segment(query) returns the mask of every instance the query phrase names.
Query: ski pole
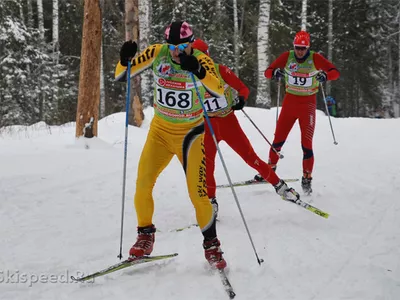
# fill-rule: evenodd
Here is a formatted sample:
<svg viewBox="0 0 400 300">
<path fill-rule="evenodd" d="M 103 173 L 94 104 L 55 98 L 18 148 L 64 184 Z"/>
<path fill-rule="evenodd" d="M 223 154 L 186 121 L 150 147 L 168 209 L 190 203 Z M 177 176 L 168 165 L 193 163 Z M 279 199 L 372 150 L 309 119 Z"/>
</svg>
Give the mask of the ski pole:
<svg viewBox="0 0 400 300">
<path fill-rule="evenodd" d="M 130 78 L 131 62 L 132 61 L 128 60 L 127 73 L 126 97 L 126 111 L 125 130 L 124 153 L 123 174 L 122 197 L 121 219 L 120 242 L 120 246 L 118 258 L 122 260 L 122 252 L 123 234 L 124 214 L 125 198 L 126 176 L 127 156 L 128 134 L 129 117 L 130 99 Z"/>
<path fill-rule="evenodd" d="M 285 157 L 277 151 L 265 136 L 262 132 L 257 126 L 247 113 L 242 109 L 243 114 L 245 115 L 252 124 L 258 131 L 264 139 L 271 147 L 271 148 L 281 159 Z"/>
<path fill-rule="evenodd" d="M 280 79 L 279 77 L 278 83 L 277 98 L 277 103 L 276 118 L 276 124 L 278 121 L 278 113 L 279 109 L 280 95 L 281 77 Z"/>
<path fill-rule="evenodd" d="M 321 90 L 323 97 L 324 102 L 327 116 L 328 116 L 328 118 L 330 125 L 331 130 L 333 138 L 334 144 L 337 145 L 338 143 L 335 138 L 335 137 L 332 124 L 331 121 L 329 112 L 326 101 L 324 90 L 322 83 L 320 83 Z"/>
<path fill-rule="evenodd" d="M 236 203 L 240 213 L 242 219 L 246 230 L 259 265 L 265 260 L 261 259 L 260 259 L 257 252 L 246 221 L 240 205 L 229 174 L 227 167 L 215 136 L 214 130 L 213 129 L 208 115 L 201 96 L 197 86 L 195 77 L 194 77 L 193 73 L 190 73 L 195 89 L 203 110 L 205 118 L 209 128 L 217 150 L 229 183 Z"/>
</svg>

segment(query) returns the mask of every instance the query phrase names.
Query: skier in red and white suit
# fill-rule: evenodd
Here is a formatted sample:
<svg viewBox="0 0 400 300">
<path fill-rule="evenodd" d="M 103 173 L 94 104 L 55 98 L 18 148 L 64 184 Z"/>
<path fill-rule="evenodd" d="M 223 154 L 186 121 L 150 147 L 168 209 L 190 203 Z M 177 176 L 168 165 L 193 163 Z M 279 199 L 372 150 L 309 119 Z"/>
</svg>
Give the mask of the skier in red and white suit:
<svg viewBox="0 0 400 300">
<path fill-rule="evenodd" d="M 214 63 L 219 77 L 223 81 L 225 89 L 224 96 L 219 98 L 211 97 L 204 99 L 204 105 L 207 111 L 217 142 L 224 141 L 250 166 L 255 169 L 269 182 L 274 186 L 278 194 L 285 200 L 294 200 L 299 199 L 298 193 L 293 189 L 288 187 L 285 182 L 280 179 L 267 163 L 259 158 L 242 129 L 234 113 L 234 110 L 241 110 L 244 106 L 249 94 L 249 90 L 243 82 L 227 67 L 220 64 Z M 216 183 L 214 175 L 215 165 L 215 160 L 217 149 L 207 122 L 205 122 L 205 135 L 204 140 L 206 156 L 206 179 L 208 195 L 216 213 L 218 212 L 218 204 L 216 200 Z M 193 43 L 192 47 L 199 50 L 208 55 L 208 45 L 200 39 L 196 39 Z M 235 102 L 232 91 L 232 88 L 238 92 L 238 98 Z"/>
<path fill-rule="evenodd" d="M 310 37 L 308 33 L 304 31 L 300 31 L 295 36 L 293 44 L 295 49 L 283 53 L 265 70 L 265 78 L 278 80 L 285 78 L 285 87 L 286 93 L 284 98 L 281 112 L 278 120 L 273 143 L 273 147 L 279 152 L 284 144 L 288 135 L 297 119 L 298 119 L 301 132 L 301 143 L 303 151 L 303 170 L 302 185 L 303 191 L 307 194 L 312 193 L 311 184 L 313 167 L 314 163 L 313 146 L 312 144 L 316 120 L 316 95 L 320 84 L 328 80 L 335 80 L 339 78 L 339 72 L 333 64 L 321 55 L 309 49 L 310 45 Z M 269 154 L 269 163 L 274 170 L 276 166 L 279 157 L 271 147 Z M 262 174 L 254 176 L 256 180 L 263 180 Z M 316 77 L 311 75 L 316 73 Z"/>
</svg>

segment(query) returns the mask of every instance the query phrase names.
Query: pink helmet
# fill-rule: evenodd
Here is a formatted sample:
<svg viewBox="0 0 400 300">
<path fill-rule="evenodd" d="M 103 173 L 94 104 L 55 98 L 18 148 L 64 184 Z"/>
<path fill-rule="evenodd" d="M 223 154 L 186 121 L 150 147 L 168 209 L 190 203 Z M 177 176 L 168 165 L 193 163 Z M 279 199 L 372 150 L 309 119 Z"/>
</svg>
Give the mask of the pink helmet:
<svg viewBox="0 0 400 300">
<path fill-rule="evenodd" d="M 177 45 L 183 43 L 189 42 L 193 42 L 194 38 L 193 32 L 191 26 L 186 22 L 180 21 L 176 21 L 168 25 L 168 26 L 165 31 L 165 38 L 167 42 L 167 43 Z"/>
<path fill-rule="evenodd" d="M 192 45 L 193 48 L 201 51 L 207 55 L 209 56 L 209 48 L 207 44 L 203 40 L 199 39 L 196 38 Z"/>
<path fill-rule="evenodd" d="M 294 38 L 293 45 L 296 46 L 301 47 L 305 47 L 309 48 L 310 46 L 310 34 L 305 31 L 300 31 L 298 32 L 297 32 Z"/>
</svg>

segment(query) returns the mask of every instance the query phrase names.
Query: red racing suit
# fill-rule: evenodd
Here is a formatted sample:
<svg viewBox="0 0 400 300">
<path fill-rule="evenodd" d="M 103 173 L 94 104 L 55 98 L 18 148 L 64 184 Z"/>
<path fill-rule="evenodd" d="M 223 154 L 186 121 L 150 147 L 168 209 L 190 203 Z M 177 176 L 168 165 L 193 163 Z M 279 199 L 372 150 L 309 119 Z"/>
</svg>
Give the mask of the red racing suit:
<svg viewBox="0 0 400 300">
<path fill-rule="evenodd" d="M 259 158 L 242 129 L 232 109 L 232 104 L 227 111 L 209 113 L 209 117 L 217 142 L 224 141 L 250 166 L 258 171 L 265 179 L 274 185 L 278 184 L 279 179 L 275 173 L 268 164 Z M 215 159 L 217 151 L 216 146 L 211 133 L 207 122 L 205 122 L 205 135 L 204 139 L 206 156 L 206 180 L 209 198 L 214 198 L 216 195 L 216 183 L 214 175 L 215 165 Z M 239 96 L 243 96 L 246 101 L 249 94 L 249 90 L 243 82 L 227 67 L 223 65 L 219 65 L 215 64 L 219 70 L 220 75 L 228 88 L 232 88 L 237 91 Z"/>
<path fill-rule="evenodd" d="M 316 94 L 318 91 L 318 86 L 307 95 L 297 95 L 288 90 L 288 83 L 286 77 L 286 92 L 277 124 L 273 143 L 273 147 L 278 151 L 280 151 L 285 142 L 288 135 L 297 119 L 298 119 L 301 132 L 301 142 L 303 153 L 303 173 L 304 177 L 310 177 L 313 170 L 314 163 L 313 144 L 313 138 L 316 120 Z M 324 71 L 327 76 L 327 80 L 335 80 L 339 78 L 339 72 L 333 64 L 318 53 L 311 51 L 301 60 L 297 59 L 291 63 L 287 60 L 294 55 L 292 51 L 287 51 L 279 56 L 265 71 L 265 77 L 271 79 L 276 68 L 280 68 L 282 70 L 293 67 L 297 69 L 296 63 L 301 64 L 314 64 L 314 69 Z M 273 166 L 277 164 L 279 156 L 270 148 L 269 157 L 269 163 Z"/>
</svg>

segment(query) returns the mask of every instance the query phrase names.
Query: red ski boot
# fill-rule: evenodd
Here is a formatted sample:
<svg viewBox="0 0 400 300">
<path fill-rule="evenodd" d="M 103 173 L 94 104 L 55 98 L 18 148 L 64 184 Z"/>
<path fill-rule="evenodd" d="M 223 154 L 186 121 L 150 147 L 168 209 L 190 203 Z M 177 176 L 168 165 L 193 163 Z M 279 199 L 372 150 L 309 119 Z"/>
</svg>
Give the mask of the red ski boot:
<svg viewBox="0 0 400 300">
<path fill-rule="evenodd" d="M 216 238 L 213 239 L 209 241 L 204 241 L 203 246 L 203 247 L 205 251 L 205 257 L 211 266 L 216 268 L 217 269 L 224 269 L 227 265 L 227 264 L 222 255 L 223 253 L 220 248 L 220 241 Z"/>
<path fill-rule="evenodd" d="M 153 248 L 155 240 L 155 235 L 156 229 L 153 224 L 152 226 L 142 227 L 138 227 L 138 236 L 136 242 L 131 248 L 128 255 L 136 257 L 141 257 L 145 255 L 150 255 L 153 250 Z"/>
</svg>

